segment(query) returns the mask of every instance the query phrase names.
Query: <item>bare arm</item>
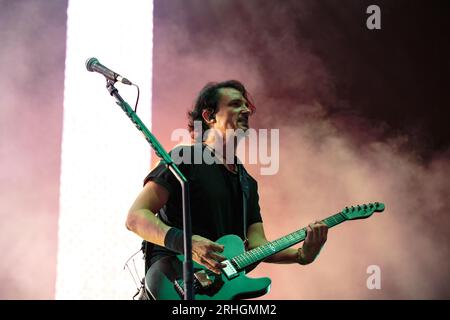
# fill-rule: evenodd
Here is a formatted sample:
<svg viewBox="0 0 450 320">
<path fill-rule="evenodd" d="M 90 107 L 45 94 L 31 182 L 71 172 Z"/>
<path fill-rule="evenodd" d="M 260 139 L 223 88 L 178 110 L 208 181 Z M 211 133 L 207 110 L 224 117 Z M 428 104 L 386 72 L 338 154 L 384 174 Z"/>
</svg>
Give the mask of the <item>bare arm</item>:
<svg viewBox="0 0 450 320">
<path fill-rule="evenodd" d="M 168 231 L 171 227 L 163 223 L 154 213 L 159 211 L 167 202 L 169 198 L 169 193 L 165 188 L 150 180 L 144 187 L 129 210 L 126 222 L 127 229 L 135 233 L 145 240 L 157 244 L 161 246 L 165 246 L 164 240 Z M 223 246 L 197 235 L 193 235 L 192 240 L 192 246 L 193 260 L 215 272 L 220 274 L 220 269 L 224 266 L 220 262 L 226 259 L 225 257 L 216 252 L 223 252 Z"/>
<path fill-rule="evenodd" d="M 135 233 L 145 240 L 159 245 L 164 247 L 164 239 L 166 234 L 170 227 L 163 223 L 160 219 L 156 217 L 154 213 L 159 211 L 166 203 L 169 197 L 169 192 L 163 187 L 152 181 L 149 181 L 144 187 L 134 202 L 129 210 L 126 222 L 127 229 Z"/>
</svg>

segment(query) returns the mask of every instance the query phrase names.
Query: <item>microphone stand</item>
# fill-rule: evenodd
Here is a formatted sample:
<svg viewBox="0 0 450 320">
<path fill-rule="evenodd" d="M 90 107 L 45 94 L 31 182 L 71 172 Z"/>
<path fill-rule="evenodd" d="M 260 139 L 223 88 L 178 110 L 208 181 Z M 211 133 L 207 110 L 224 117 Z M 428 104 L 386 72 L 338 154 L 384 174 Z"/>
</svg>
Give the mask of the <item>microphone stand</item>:
<svg viewBox="0 0 450 320">
<path fill-rule="evenodd" d="M 114 87 L 115 81 L 107 80 L 107 84 L 106 87 L 111 96 L 115 98 L 116 102 L 140 131 L 144 134 L 144 136 L 156 153 L 175 176 L 180 183 L 182 191 L 183 224 L 184 242 L 184 255 L 183 270 L 184 292 L 184 300 L 194 300 L 193 289 L 193 274 L 192 251 L 192 239 L 191 220 L 189 196 L 189 188 L 188 181 L 175 164 L 167 152 L 163 148 L 159 142 L 143 123 L 125 100 L 119 95 L 118 90 Z"/>
</svg>

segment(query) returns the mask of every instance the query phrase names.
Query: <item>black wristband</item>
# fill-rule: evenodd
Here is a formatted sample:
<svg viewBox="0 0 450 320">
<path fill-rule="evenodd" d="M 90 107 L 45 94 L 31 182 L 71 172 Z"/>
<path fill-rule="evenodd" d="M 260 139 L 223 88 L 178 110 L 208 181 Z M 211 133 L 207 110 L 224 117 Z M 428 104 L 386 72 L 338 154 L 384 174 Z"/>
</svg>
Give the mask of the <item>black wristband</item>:
<svg viewBox="0 0 450 320">
<path fill-rule="evenodd" d="M 184 251 L 184 246 L 183 231 L 174 227 L 173 227 L 168 230 L 164 239 L 164 246 L 169 249 L 176 252 L 181 253 L 185 252 Z"/>
</svg>

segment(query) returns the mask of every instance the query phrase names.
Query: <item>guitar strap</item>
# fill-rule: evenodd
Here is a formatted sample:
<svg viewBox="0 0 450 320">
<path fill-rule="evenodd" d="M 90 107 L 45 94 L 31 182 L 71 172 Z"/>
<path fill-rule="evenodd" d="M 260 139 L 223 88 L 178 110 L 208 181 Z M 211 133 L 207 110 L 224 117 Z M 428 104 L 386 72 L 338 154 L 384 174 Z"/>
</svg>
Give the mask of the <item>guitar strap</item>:
<svg viewBox="0 0 450 320">
<path fill-rule="evenodd" d="M 243 201 L 242 200 L 243 206 L 243 226 L 244 230 L 243 231 L 245 243 L 247 243 L 247 215 L 249 196 L 249 192 L 250 194 L 249 188 L 248 175 L 245 169 L 241 163 L 238 163 L 237 166 L 240 184 L 241 185 Z"/>
</svg>

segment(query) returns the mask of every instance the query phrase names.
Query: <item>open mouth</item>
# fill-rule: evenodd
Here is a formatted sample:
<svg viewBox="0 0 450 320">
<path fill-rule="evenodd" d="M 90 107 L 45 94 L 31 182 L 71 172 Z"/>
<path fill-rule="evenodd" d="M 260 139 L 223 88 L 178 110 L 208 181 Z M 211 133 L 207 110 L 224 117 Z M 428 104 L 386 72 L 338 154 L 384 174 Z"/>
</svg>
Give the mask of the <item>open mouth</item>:
<svg viewBox="0 0 450 320">
<path fill-rule="evenodd" d="M 240 119 L 237 121 L 242 123 L 243 122 L 247 124 L 248 124 L 248 117 L 240 117 L 242 118 L 238 118 Z"/>
</svg>

